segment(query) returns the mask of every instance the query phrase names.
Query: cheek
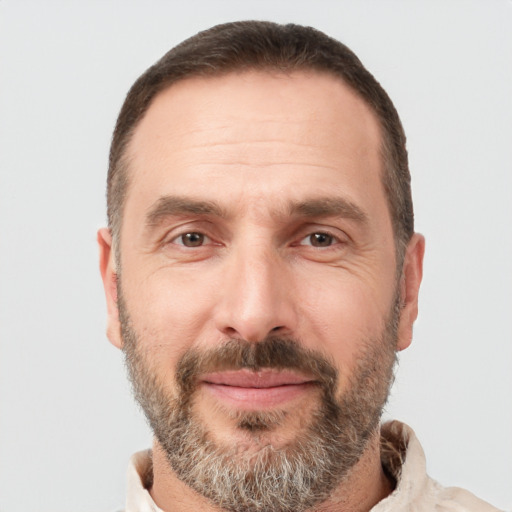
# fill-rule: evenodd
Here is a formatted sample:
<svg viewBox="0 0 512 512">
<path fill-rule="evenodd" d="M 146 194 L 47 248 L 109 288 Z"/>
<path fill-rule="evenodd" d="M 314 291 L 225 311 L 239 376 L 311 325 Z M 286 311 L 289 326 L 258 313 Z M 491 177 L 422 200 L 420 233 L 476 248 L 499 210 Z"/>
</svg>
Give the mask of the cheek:
<svg viewBox="0 0 512 512">
<path fill-rule="evenodd" d="M 391 301 L 388 293 L 383 294 L 380 287 L 372 286 L 353 277 L 345 275 L 336 279 L 332 278 L 326 281 L 324 286 L 304 292 L 300 295 L 303 300 L 301 317 L 305 319 L 303 323 L 303 331 L 301 339 L 312 348 L 322 351 L 333 360 L 340 372 L 340 378 L 349 376 L 355 364 L 356 359 L 361 355 L 367 342 L 377 342 L 381 336 L 389 313 Z"/>
<path fill-rule="evenodd" d="M 212 300 L 210 287 L 201 283 L 201 279 L 171 271 L 160 270 L 139 279 L 135 272 L 129 274 L 131 278 L 128 285 L 123 275 L 123 293 L 133 327 L 138 334 L 141 344 L 155 362 L 161 365 L 173 364 L 182 356 L 184 352 L 203 338 L 203 334 L 211 315 L 211 308 Z"/>
</svg>

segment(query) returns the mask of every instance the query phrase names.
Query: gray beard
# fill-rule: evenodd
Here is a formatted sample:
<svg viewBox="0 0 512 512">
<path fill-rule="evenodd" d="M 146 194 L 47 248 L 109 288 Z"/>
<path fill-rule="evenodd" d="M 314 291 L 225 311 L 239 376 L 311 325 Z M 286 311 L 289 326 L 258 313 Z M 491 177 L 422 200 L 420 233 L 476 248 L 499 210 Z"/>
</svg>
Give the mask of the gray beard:
<svg viewBox="0 0 512 512">
<path fill-rule="evenodd" d="M 328 499 L 335 488 L 348 478 L 350 472 L 364 453 L 372 436 L 376 433 L 393 378 L 399 308 L 396 300 L 380 339 L 361 341 L 361 353 L 349 384 L 340 397 L 336 397 L 338 378 L 337 369 L 320 353 L 302 348 L 295 339 L 269 338 L 257 343 L 250 343 L 243 340 L 229 340 L 218 348 L 202 353 L 188 351 L 180 360 L 176 369 L 175 393 L 171 396 L 153 371 L 133 328 L 120 292 L 119 306 L 126 363 L 135 396 L 143 410 L 158 441 L 165 453 L 170 466 L 178 478 L 221 509 L 232 512 L 302 512 Z M 302 430 L 286 445 L 276 449 L 269 441 L 256 450 L 246 451 L 236 446 L 224 446 L 214 441 L 206 423 L 199 418 L 193 407 L 197 376 L 205 372 L 247 368 L 257 371 L 262 368 L 293 369 L 315 376 L 321 390 L 321 399 Z M 265 434 L 277 429 L 286 419 L 286 412 L 277 410 L 269 412 L 239 412 L 232 415 L 238 428 L 253 436 L 258 445 Z"/>
</svg>

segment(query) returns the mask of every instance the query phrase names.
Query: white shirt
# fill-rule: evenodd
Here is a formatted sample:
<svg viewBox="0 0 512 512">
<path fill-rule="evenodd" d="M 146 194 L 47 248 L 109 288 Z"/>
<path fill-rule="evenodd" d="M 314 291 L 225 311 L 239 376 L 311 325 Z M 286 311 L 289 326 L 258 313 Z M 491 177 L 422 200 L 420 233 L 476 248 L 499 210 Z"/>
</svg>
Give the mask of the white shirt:
<svg viewBox="0 0 512 512">
<path fill-rule="evenodd" d="M 384 469 L 396 479 L 396 488 L 391 494 L 373 507 L 370 512 L 500 512 L 500 510 L 481 500 L 468 491 L 455 487 L 445 488 L 427 475 L 425 457 L 423 450 L 413 430 L 401 422 L 393 421 L 384 424 L 381 429 L 383 444 L 381 458 Z M 151 451 L 147 450 L 133 454 L 128 469 L 128 488 L 125 512 L 164 512 L 154 502 L 144 484 L 152 474 Z"/>
</svg>

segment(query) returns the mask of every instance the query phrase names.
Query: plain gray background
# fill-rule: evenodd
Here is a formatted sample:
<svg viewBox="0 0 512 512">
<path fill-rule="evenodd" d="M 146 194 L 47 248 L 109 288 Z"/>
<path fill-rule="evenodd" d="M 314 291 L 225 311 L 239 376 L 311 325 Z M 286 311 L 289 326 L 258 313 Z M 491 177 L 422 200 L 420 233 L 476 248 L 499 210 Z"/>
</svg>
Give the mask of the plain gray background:
<svg viewBox="0 0 512 512">
<path fill-rule="evenodd" d="M 104 224 L 104 185 L 111 132 L 124 95 L 136 77 L 175 43 L 215 23 L 252 18 L 313 25 L 348 44 L 382 83 L 395 102 L 407 132 L 418 230 L 427 237 L 424 283 L 420 298 L 420 313 L 412 346 L 402 354 L 398 375 L 386 415 L 407 421 L 416 431 L 425 448 L 429 473 L 444 484 L 466 487 L 501 508 L 512 509 L 512 229 L 512 2 L 508 0 L 418 1 L 233 1 L 13 1 L 0 1 L 0 511 L 86 512 L 115 510 L 124 504 L 124 474 L 130 453 L 150 445 L 150 433 L 131 398 L 120 353 L 106 341 L 104 299 L 97 268 L 96 229 Z"/>
</svg>

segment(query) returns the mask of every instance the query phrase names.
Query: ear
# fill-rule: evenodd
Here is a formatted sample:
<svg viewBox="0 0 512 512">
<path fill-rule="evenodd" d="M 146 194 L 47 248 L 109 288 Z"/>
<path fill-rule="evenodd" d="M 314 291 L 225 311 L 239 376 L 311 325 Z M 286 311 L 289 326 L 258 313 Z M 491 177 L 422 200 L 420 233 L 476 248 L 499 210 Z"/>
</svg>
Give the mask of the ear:
<svg viewBox="0 0 512 512">
<path fill-rule="evenodd" d="M 423 273 L 423 261 L 425 246 L 425 240 L 422 235 L 415 233 L 412 237 L 406 249 L 400 282 L 401 315 L 399 324 L 397 349 L 402 350 L 406 348 L 410 345 L 412 340 L 413 326 L 418 314 L 418 295 Z"/>
<path fill-rule="evenodd" d="M 112 236 L 109 229 L 103 228 L 97 232 L 97 240 L 99 248 L 100 270 L 106 298 L 107 308 L 107 337 L 113 345 L 121 349 L 122 347 L 122 340 L 117 300 L 117 277 L 115 261 L 115 252 L 112 243 Z"/>
</svg>

